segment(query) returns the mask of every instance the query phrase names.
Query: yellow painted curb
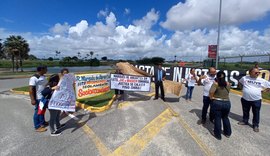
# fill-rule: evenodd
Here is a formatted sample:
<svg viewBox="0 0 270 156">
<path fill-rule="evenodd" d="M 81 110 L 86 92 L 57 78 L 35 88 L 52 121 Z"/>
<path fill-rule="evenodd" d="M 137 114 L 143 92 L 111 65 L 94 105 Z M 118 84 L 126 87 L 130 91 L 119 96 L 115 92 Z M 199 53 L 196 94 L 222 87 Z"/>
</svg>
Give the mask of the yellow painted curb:
<svg viewBox="0 0 270 156">
<path fill-rule="evenodd" d="M 109 100 L 108 104 L 102 107 L 98 107 L 88 106 L 88 105 L 77 102 L 76 101 L 76 106 L 82 108 L 82 109 L 86 109 L 92 112 L 102 112 L 107 110 L 110 109 L 115 98 L 115 94 L 110 101 Z M 18 94 L 29 95 L 29 92 L 19 91 L 18 91 L 11 89 L 10 91 L 13 93 Z"/>
<path fill-rule="evenodd" d="M 88 105 L 77 102 L 76 101 L 76 106 L 82 108 L 82 109 L 86 109 L 92 112 L 102 112 L 107 110 L 111 108 L 112 104 L 115 99 L 116 96 L 114 95 L 110 101 L 109 101 L 107 105 L 101 107 L 97 107 L 89 106 Z"/>
<path fill-rule="evenodd" d="M 11 89 L 10 91 L 13 93 L 18 94 L 29 95 L 29 92 L 19 91 L 18 91 Z"/>
<path fill-rule="evenodd" d="M 231 89 L 230 91 L 235 94 L 240 95 L 242 96 L 242 92 L 240 91 L 235 90 Z M 270 104 L 270 100 L 264 99 L 262 99 L 262 103 L 263 102 L 267 104 Z"/>
</svg>

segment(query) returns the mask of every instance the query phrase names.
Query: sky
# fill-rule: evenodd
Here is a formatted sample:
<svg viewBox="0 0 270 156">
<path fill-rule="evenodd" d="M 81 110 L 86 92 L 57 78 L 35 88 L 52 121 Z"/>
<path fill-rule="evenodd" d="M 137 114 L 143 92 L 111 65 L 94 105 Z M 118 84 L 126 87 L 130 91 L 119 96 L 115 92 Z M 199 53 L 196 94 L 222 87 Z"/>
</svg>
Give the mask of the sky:
<svg viewBox="0 0 270 156">
<path fill-rule="evenodd" d="M 192 60 L 197 61 L 207 58 L 208 50 L 208 45 L 212 45 L 217 44 L 218 29 L 219 0 L 124 0 L 12 0 L 1 0 L 0 8 L 0 39 L 4 40 L 11 35 L 20 35 L 29 42 L 30 49 L 29 53 L 41 58 L 55 57 L 55 50 L 62 52 L 58 57 L 73 56 L 78 56 L 78 52 L 81 52 L 80 58 L 84 58 L 90 51 L 94 51 L 94 57 L 100 58 L 105 56 L 109 59 L 126 59 L 137 60 L 146 57 L 152 57 L 156 56 L 165 58 L 167 60 L 174 60 L 176 55 L 177 60 L 190 61 Z M 220 56 L 232 56 L 256 54 L 265 54 L 270 53 L 270 0 L 223 0 L 221 12 L 220 47 Z"/>
</svg>

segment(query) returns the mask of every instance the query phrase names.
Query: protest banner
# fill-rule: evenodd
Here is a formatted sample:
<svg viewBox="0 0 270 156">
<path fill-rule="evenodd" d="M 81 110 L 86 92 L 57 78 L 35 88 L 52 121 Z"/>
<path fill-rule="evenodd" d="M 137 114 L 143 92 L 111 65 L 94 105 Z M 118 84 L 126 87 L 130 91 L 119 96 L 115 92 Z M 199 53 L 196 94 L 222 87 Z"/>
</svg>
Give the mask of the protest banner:
<svg viewBox="0 0 270 156">
<path fill-rule="evenodd" d="M 164 71 L 165 69 L 166 75 L 166 80 L 170 80 L 178 82 L 182 82 L 185 77 L 190 71 L 190 69 L 192 68 L 175 66 L 176 67 L 162 67 Z M 224 71 L 226 75 L 225 79 L 234 85 L 231 86 L 233 87 L 231 88 L 236 88 L 238 84 L 238 82 L 241 78 L 242 77 L 248 74 L 248 70 L 222 70 Z M 149 74 L 154 75 L 154 66 L 146 65 L 136 65 L 134 66 L 140 70 L 142 70 Z M 268 81 L 270 81 L 270 69 L 261 69 L 260 72 L 261 72 L 259 76 L 260 77 Z M 208 71 L 208 69 L 206 68 L 196 68 L 195 71 L 196 75 L 206 75 Z"/>
<path fill-rule="evenodd" d="M 48 107 L 50 109 L 61 110 L 66 111 L 75 112 L 75 109 L 76 99 L 74 90 L 73 85 L 75 81 L 75 79 L 74 74 L 65 74 L 62 78 L 58 84 L 59 88 L 58 90 L 55 90 L 49 102 Z"/>
<path fill-rule="evenodd" d="M 149 77 L 137 76 L 131 75 L 115 74 L 111 74 L 111 89 L 116 89 L 130 91 L 147 92 L 149 92 L 151 87 L 151 78 Z"/>
<path fill-rule="evenodd" d="M 97 73 L 93 74 L 86 74 L 76 75 L 76 87 L 75 85 L 76 95 L 77 99 L 80 99 L 92 97 L 103 94 L 109 91 L 110 91 L 110 74 L 108 73 Z"/>
</svg>

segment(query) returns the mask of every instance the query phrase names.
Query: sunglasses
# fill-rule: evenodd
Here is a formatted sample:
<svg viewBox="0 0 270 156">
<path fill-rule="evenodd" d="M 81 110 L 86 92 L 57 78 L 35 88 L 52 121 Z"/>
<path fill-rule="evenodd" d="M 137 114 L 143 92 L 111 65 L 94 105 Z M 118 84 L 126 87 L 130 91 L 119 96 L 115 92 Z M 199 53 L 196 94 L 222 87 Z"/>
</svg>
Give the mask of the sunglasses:
<svg viewBox="0 0 270 156">
<path fill-rule="evenodd" d="M 262 72 L 255 72 L 255 74 L 260 74 Z"/>
</svg>

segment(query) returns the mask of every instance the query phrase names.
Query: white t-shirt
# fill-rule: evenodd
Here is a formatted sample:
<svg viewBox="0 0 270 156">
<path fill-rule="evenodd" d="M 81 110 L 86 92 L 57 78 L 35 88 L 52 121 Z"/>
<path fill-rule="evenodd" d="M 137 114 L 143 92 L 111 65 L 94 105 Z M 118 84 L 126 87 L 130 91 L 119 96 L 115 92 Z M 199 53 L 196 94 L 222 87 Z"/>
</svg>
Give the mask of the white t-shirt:
<svg viewBox="0 0 270 156">
<path fill-rule="evenodd" d="M 195 86 L 195 84 L 197 79 L 196 75 L 195 77 L 191 74 L 187 74 L 185 78 L 188 82 L 188 86 Z"/>
<path fill-rule="evenodd" d="M 265 88 L 270 88 L 270 82 L 264 79 L 260 78 L 251 78 L 249 75 L 247 76 L 242 77 L 239 81 L 243 86 L 243 98 L 248 101 L 254 101 L 262 99 L 261 91 Z"/>
<path fill-rule="evenodd" d="M 42 97 L 41 93 L 45 87 L 45 86 L 47 83 L 48 82 L 45 76 L 43 76 L 45 75 L 41 76 L 38 78 L 34 76 L 31 77 L 29 81 L 29 86 L 35 86 L 36 88 L 36 97 L 37 99 L 41 99 Z"/>
<path fill-rule="evenodd" d="M 213 76 L 213 77 L 207 74 L 205 79 L 202 79 L 201 81 L 204 86 L 203 91 L 203 96 L 209 96 L 209 92 L 211 87 L 213 83 L 214 81 L 215 83 L 215 80 L 216 76 Z"/>
</svg>

